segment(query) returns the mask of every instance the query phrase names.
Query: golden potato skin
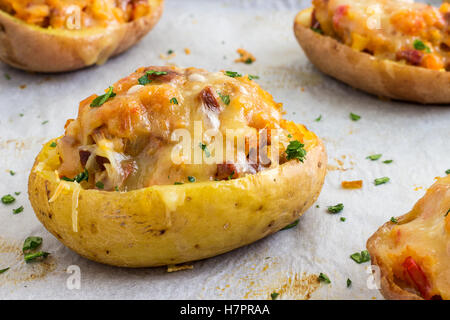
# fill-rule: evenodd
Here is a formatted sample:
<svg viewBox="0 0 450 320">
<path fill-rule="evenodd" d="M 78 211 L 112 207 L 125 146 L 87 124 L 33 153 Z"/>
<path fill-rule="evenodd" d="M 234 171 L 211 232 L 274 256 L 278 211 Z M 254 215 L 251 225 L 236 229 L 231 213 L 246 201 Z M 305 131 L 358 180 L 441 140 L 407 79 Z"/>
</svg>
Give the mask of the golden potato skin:
<svg viewBox="0 0 450 320">
<path fill-rule="evenodd" d="M 149 15 L 117 27 L 90 29 L 77 31 L 71 30 L 50 30 L 28 24 L 0 10 L 0 60 L 12 66 L 23 70 L 39 72 L 60 72 L 76 70 L 95 64 L 102 64 L 109 58 L 119 54 L 138 42 L 143 36 L 149 32 L 158 21 L 163 11 L 163 0 L 149 0 L 154 9 Z"/>
<path fill-rule="evenodd" d="M 94 190 L 82 190 L 79 195 L 78 210 L 78 233 L 72 230 L 72 193 L 76 183 L 70 183 L 71 189 L 64 192 L 53 202 L 48 203 L 58 185 L 55 173 L 50 170 L 40 172 L 37 165 L 45 159 L 50 143 L 46 145 L 38 156 L 29 178 L 28 190 L 31 203 L 38 218 L 49 231 L 68 247 L 87 258 L 102 263 L 125 267 L 145 267 L 175 264 L 212 257 L 251 243 L 279 230 L 300 217 L 316 200 L 321 190 L 326 173 L 327 158 L 323 143 L 319 140 L 317 145 L 309 151 L 304 163 L 290 161 L 276 168 L 238 179 L 221 181 L 203 182 L 180 185 L 162 185 L 126 192 L 110 192 Z"/>
<path fill-rule="evenodd" d="M 294 27 L 295 36 L 309 59 L 319 70 L 353 87 L 372 94 L 393 99 L 429 104 L 441 104 L 450 103 L 450 72 L 442 72 L 414 66 L 405 65 L 392 61 L 378 59 L 369 54 L 357 51 L 328 36 L 324 36 L 310 29 L 310 25 L 312 8 L 301 11 L 295 18 Z"/>
</svg>

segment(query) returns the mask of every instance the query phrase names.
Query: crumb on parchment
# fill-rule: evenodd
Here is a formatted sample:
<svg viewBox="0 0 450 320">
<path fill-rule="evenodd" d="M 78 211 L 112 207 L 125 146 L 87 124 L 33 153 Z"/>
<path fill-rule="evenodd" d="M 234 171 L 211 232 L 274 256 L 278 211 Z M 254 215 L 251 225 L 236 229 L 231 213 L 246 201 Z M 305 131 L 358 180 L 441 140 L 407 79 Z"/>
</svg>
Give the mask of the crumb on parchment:
<svg viewBox="0 0 450 320">
<path fill-rule="evenodd" d="M 240 48 L 236 50 L 238 51 L 237 52 L 240 56 L 241 57 L 237 59 L 234 61 L 238 63 L 241 62 L 247 64 L 251 64 L 256 61 L 256 59 L 253 54 L 241 48 Z"/>
<path fill-rule="evenodd" d="M 170 272 L 175 272 L 185 270 L 190 270 L 194 268 L 195 267 L 191 264 L 181 264 L 177 265 L 168 265 L 167 268 L 167 272 L 172 273 Z"/>
</svg>

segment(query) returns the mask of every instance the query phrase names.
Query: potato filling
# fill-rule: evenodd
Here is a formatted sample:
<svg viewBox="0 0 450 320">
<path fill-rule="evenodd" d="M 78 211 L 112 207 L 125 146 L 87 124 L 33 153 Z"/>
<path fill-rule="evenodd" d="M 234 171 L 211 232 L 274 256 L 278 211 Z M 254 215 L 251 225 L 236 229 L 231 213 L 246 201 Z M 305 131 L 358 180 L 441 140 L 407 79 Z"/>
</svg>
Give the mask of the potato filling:
<svg viewBox="0 0 450 320">
<path fill-rule="evenodd" d="M 149 14 L 152 10 L 149 0 L 0 0 L 0 9 L 27 23 L 45 28 L 73 30 L 97 27 L 104 28 L 129 22 Z"/>
<path fill-rule="evenodd" d="M 65 135 L 57 143 L 54 150 L 59 153 L 60 163 L 57 169 L 61 179 L 80 182 L 84 188 L 95 188 L 105 190 L 131 190 L 156 185 L 193 183 L 197 182 L 234 179 L 275 167 L 290 160 L 302 161 L 308 156 L 307 152 L 317 144 L 317 137 L 303 126 L 282 119 L 282 105 L 275 102 L 270 94 L 260 88 L 252 76 L 230 71 L 211 73 L 195 68 L 181 69 L 173 67 L 149 67 L 142 68 L 108 88 L 102 96 L 92 95 L 80 103 L 77 120 L 68 120 Z"/>
<path fill-rule="evenodd" d="M 383 0 L 313 0 L 314 9 L 312 16 L 311 28 L 315 31 L 335 38 L 356 50 L 368 53 L 380 58 L 396 61 L 410 65 L 436 70 L 450 71 L 450 3 L 443 3 L 439 9 L 422 3 L 410 3 L 405 1 Z"/>
</svg>

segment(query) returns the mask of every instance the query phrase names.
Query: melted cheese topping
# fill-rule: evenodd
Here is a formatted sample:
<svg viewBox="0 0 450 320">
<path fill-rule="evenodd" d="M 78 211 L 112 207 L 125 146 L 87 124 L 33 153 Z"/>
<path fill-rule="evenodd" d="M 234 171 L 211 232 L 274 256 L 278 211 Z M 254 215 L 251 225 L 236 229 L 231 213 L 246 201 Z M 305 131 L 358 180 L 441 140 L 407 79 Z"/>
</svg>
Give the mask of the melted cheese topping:
<svg viewBox="0 0 450 320">
<path fill-rule="evenodd" d="M 377 239 L 376 247 L 382 255 L 383 262 L 391 268 L 398 284 L 408 290 L 418 290 L 407 278 L 403 264 L 407 257 L 412 257 L 424 272 L 431 288 L 428 297 L 439 296 L 443 299 L 450 299 L 450 216 L 448 212 L 450 208 L 450 175 L 435 183 L 407 216 L 405 220 L 401 219 L 397 225 L 384 229 L 381 237 Z"/>
<path fill-rule="evenodd" d="M 315 10 L 312 23 L 312 27 L 319 29 L 327 35 L 334 37 L 356 50 L 367 52 L 380 58 L 392 60 L 436 70 L 450 70 L 450 3 L 445 3 L 438 9 L 426 4 L 392 0 L 313 0 Z"/>
<path fill-rule="evenodd" d="M 282 105 L 275 102 L 270 94 L 261 89 L 259 85 L 244 75 L 231 77 L 222 72 L 211 73 L 198 69 L 180 69 L 173 67 L 144 67 L 113 85 L 114 96 L 98 107 L 90 106 L 97 96 L 93 95 L 80 102 L 78 118 L 67 122 L 65 135 L 58 143 L 57 150 L 62 160 L 58 168 L 59 176 L 74 177 L 85 169 L 89 170 L 89 182 L 81 182 L 83 187 L 92 188 L 100 181 L 105 190 L 131 190 L 153 185 L 183 183 L 231 179 L 275 167 L 287 160 L 285 150 L 290 141 L 297 140 L 305 144 L 306 151 L 312 148 L 317 141 L 315 135 L 302 126 L 282 119 Z M 222 151 L 224 158 L 229 146 L 233 153 L 239 142 L 243 142 L 243 152 L 232 156 L 232 161 L 215 161 Z M 177 136 L 181 132 L 181 142 L 188 142 L 188 146 L 178 158 L 174 157 L 180 145 Z M 252 151 L 260 150 L 256 163 L 249 160 Z M 230 135 L 238 138 L 227 145 Z M 262 152 L 266 152 L 267 162 L 262 161 Z"/>
<path fill-rule="evenodd" d="M 74 29 L 83 29 L 95 27 L 106 27 L 129 22 L 151 13 L 151 3 L 147 0 L 0 0 L 0 9 L 24 21 L 24 22 L 46 28 L 63 29 L 73 30 Z"/>
</svg>

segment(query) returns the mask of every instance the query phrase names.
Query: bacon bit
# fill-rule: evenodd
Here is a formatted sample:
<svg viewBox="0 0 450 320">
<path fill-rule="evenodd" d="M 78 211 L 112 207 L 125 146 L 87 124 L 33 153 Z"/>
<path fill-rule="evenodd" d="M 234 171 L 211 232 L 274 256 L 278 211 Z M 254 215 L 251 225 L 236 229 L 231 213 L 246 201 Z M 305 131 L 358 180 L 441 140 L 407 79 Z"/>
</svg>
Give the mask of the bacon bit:
<svg viewBox="0 0 450 320">
<path fill-rule="evenodd" d="M 234 61 L 238 63 L 241 62 L 246 64 L 250 64 L 256 61 L 256 58 L 249 52 L 241 48 L 239 48 L 238 50 L 237 48 L 237 52 L 240 56 L 240 58 L 239 58 Z"/>
<path fill-rule="evenodd" d="M 231 163 L 222 163 L 224 164 L 219 164 L 217 165 L 217 169 L 216 178 L 220 180 L 224 180 L 238 178 L 239 174 L 235 165 Z"/>
<path fill-rule="evenodd" d="M 205 106 L 210 110 L 216 112 L 220 111 L 220 106 L 216 98 L 213 90 L 211 86 L 207 86 L 199 93 L 200 98 Z"/>
<path fill-rule="evenodd" d="M 91 153 L 91 152 L 84 150 L 80 150 L 79 153 L 80 161 L 82 166 L 85 167 L 86 164 L 89 157 L 90 157 Z"/>
<path fill-rule="evenodd" d="M 184 51 L 186 55 L 190 55 L 191 51 L 189 48 L 185 48 Z"/>
<path fill-rule="evenodd" d="M 348 5 L 340 5 L 336 10 L 333 16 L 333 24 L 335 28 L 339 28 L 339 24 L 342 18 L 348 13 L 349 7 Z"/>
<path fill-rule="evenodd" d="M 407 50 L 402 50 L 398 52 L 397 52 L 396 56 L 397 60 L 405 60 L 409 63 L 416 66 L 421 64 L 422 60 L 424 56 L 424 53 L 418 50 L 410 49 L 405 49 Z"/>
<path fill-rule="evenodd" d="M 421 268 L 411 256 L 410 256 L 405 259 L 402 265 L 405 270 L 405 278 L 410 280 L 415 286 L 419 291 L 424 299 L 431 299 L 431 287 L 425 274 Z"/>
<path fill-rule="evenodd" d="M 96 156 L 96 162 L 99 166 L 101 170 L 105 170 L 104 164 L 109 163 L 110 163 L 109 159 L 106 158 L 101 156 Z"/>
<path fill-rule="evenodd" d="M 361 189 L 363 185 L 363 181 L 361 180 L 358 180 L 354 181 L 342 181 L 341 186 L 342 184 L 342 188 L 347 189 Z"/>
</svg>

